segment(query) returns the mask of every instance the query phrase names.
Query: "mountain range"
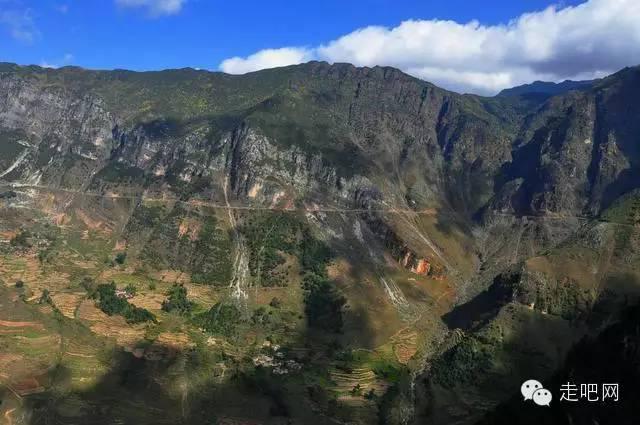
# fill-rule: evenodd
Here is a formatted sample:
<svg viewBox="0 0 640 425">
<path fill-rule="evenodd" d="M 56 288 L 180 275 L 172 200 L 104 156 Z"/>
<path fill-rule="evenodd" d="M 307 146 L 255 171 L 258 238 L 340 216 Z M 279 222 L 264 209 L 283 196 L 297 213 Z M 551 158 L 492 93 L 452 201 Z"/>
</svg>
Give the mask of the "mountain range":
<svg viewBox="0 0 640 425">
<path fill-rule="evenodd" d="M 350 64 L 309 63 L 236 76 L 191 69 L 152 72 L 94 71 L 71 67 L 55 69 L 0 63 L 0 214 L 2 302 L 0 306 L 2 383 L 7 389 L 2 405 L 16 423 L 132 423 L 405 423 L 462 424 L 485 423 L 566 423 L 624 423 L 638 409 L 624 396 L 612 413 L 594 408 L 587 419 L 579 408 L 521 409 L 520 383 L 532 377 L 557 384 L 562 379 L 586 380 L 598 366 L 580 367 L 581 352 L 603 352 L 621 366 L 601 378 L 626 380 L 638 373 L 638 334 L 632 318 L 640 289 L 640 197 L 640 67 L 626 68 L 606 78 L 587 82 L 537 83 L 505 90 L 495 97 L 456 94 L 388 67 L 358 68 Z M 37 341 L 57 347 L 46 355 Z"/>
</svg>

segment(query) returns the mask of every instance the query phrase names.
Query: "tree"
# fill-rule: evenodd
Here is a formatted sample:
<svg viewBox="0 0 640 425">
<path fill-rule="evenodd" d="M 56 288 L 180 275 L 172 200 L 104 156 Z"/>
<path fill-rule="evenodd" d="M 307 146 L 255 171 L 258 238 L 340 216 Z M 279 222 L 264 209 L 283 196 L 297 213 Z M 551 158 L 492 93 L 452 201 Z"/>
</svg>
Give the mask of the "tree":
<svg viewBox="0 0 640 425">
<path fill-rule="evenodd" d="M 362 389 L 359 383 L 352 388 L 351 393 L 352 396 L 358 396 L 362 395 Z"/>
<path fill-rule="evenodd" d="M 134 297 L 137 293 L 137 288 L 131 283 L 129 283 L 125 288 L 124 290 L 126 294 L 130 297 Z"/>
<path fill-rule="evenodd" d="M 125 263 L 127 256 L 126 252 L 119 252 L 115 257 L 115 262 L 118 264 L 122 265 Z"/>
<path fill-rule="evenodd" d="M 182 315 L 186 315 L 190 314 L 193 307 L 193 302 L 189 301 L 187 297 L 187 290 L 183 284 L 179 284 L 175 283 L 167 293 L 167 299 L 162 304 L 162 310 L 168 312 L 174 312 Z"/>
<path fill-rule="evenodd" d="M 211 333 L 224 335 L 228 337 L 232 336 L 236 333 L 236 329 L 241 320 L 241 312 L 235 305 L 229 304 L 217 303 L 208 311 L 199 315 L 196 319 L 196 323 L 206 331 Z"/>
<path fill-rule="evenodd" d="M 280 299 L 276 297 L 275 297 L 270 301 L 269 305 L 273 308 L 278 309 L 281 307 L 282 303 Z"/>
<path fill-rule="evenodd" d="M 323 276 L 313 273 L 308 273 L 303 279 L 303 285 L 306 290 L 305 299 L 305 311 L 309 325 L 312 327 L 336 333 L 341 331 L 343 325 L 342 312 L 343 308 L 346 304 L 346 299 L 337 290 L 329 279 Z"/>
<path fill-rule="evenodd" d="M 97 286 L 96 295 L 98 299 L 98 307 L 104 312 L 109 315 L 120 315 L 124 317 L 128 323 L 138 323 L 150 321 L 155 322 L 156 320 L 154 315 L 145 309 L 137 307 L 129 303 L 127 300 L 116 295 L 116 286 L 114 282 L 109 283 L 111 284 L 104 284 Z"/>
<path fill-rule="evenodd" d="M 17 248 L 30 248 L 31 246 L 29 239 L 31 236 L 30 232 L 24 229 L 21 229 L 10 241 L 10 245 Z"/>
<path fill-rule="evenodd" d="M 44 289 L 39 300 L 39 304 L 47 304 L 51 305 L 53 302 L 52 297 L 51 299 L 50 293 L 48 289 Z"/>
</svg>

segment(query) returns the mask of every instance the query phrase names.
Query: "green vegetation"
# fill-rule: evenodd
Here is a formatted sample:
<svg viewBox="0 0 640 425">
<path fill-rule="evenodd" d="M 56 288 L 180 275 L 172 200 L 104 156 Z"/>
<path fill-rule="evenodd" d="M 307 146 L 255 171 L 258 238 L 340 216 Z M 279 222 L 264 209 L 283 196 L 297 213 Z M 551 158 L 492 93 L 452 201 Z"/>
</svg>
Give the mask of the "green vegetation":
<svg viewBox="0 0 640 425">
<path fill-rule="evenodd" d="M 232 250 L 231 240 L 228 234 L 218 227 L 216 218 L 214 215 L 203 217 L 204 222 L 198 238 L 195 242 L 191 256 L 190 270 L 192 271 L 192 281 L 196 283 L 209 284 L 220 286 L 227 285 L 231 278 L 231 259 L 230 254 Z"/>
<path fill-rule="evenodd" d="M 640 191 L 636 190 L 624 196 L 619 199 L 601 215 L 602 220 L 618 223 L 634 225 L 640 223 Z"/>
<path fill-rule="evenodd" d="M 25 147 L 19 143 L 19 140 L 29 139 L 28 138 L 25 132 L 21 130 L 11 130 L 4 128 L 0 128 L 0 167 L 5 170 L 15 159 L 25 151 Z M 3 195 L 0 195 L 0 199 L 2 199 Z"/>
<path fill-rule="evenodd" d="M 149 205 L 139 204 L 135 210 L 130 223 L 131 224 L 142 229 L 150 229 L 158 225 L 166 213 L 165 206 L 161 204 L 155 205 Z"/>
<path fill-rule="evenodd" d="M 96 294 L 97 287 L 96 282 L 91 278 L 86 276 L 85 275 L 80 282 L 80 286 L 88 293 L 89 297 L 94 298 L 95 298 Z"/>
<path fill-rule="evenodd" d="M 58 253 L 62 250 L 60 234 L 60 230 L 58 228 L 47 223 L 44 226 L 30 232 L 28 236 L 31 240 L 30 245 L 37 246 L 38 250 L 37 255 L 38 260 L 42 265 L 47 264 L 52 264 L 54 263 Z"/>
<path fill-rule="evenodd" d="M 132 283 L 130 281 L 124 289 L 125 292 L 127 296 L 132 297 L 133 297 L 137 294 L 137 290 L 136 286 Z"/>
<path fill-rule="evenodd" d="M 346 303 L 346 298 L 340 294 L 334 284 L 327 276 L 326 268 L 332 257 L 331 251 L 327 245 L 313 237 L 309 230 L 305 229 L 302 236 L 299 251 L 299 257 L 303 270 L 303 279 L 302 284 L 305 291 L 305 311 L 309 326 L 331 332 L 340 332 L 343 324 L 342 310 Z"/>
<path fill-rule="evenodd" d="M 218 334 L 228 337 L 232 337 L 236 334 L 238 325 L 241 323 L 242 316 L 240 311 L 235 305 L 226 303 L 218 303 L 207 311 L 195 317 L 194 323 L 209 333 Z"/>
<path fill-rule="evenodd" d="M 10 199 L 15 198 L 17 197 L 17 193 L 15 191 L 11 190 L 3 192 L 0 192 L 0 199 Z"/>
<path fill-rule="evenodd" d="M 549 100 L 547 104 L 455 95 L 386 67 L 366 68 L 316 63 L 238 76 L 188 70 L 145 73 L 86 71 L 70 67 L 58 70 L 0 65 L 8 86 L 33 97 L 26 111 L 11 105 L 10 116 L 36 130 L 51 127 L 42 118 L 60 122 L 55 131 L 13 134 L 0 129 L 0 171 L 25 152 L 24 163 L 2 179 L 25 182 L 35 169 L 44 171 L 37 197 L 24 196 L 23 190 L 0 193 L 0 198 L 18 197 L 20 203 L 1 201 L 3 236 L 25 226 L 0 252 L 2 320 L 21 322 L 26 326 L 3 326 L 0 344 L 8 375 L 3 382 L 25 388 L 23 375 L 45 388 L 19 401 L 8 391 L 7 421 L 41 423 L 217 423 L 374 423 L 378 412 L 380 423 L 423 423 L 474 418 L 507 397 L 521 365 L 533 366 L 540 378 L 551 376 L 569 346 L 581 333 L 601 331 L 599 320 L 618 319 L 618 304 L 632 302 L 637 293 L 640 209 L 638 196 L 617 202 L 600 218 L 632 226 L 585 224 L 570 217 L 578 211 L 596 211 L 618 194 L 638 185 L 635 108 L 638 68 L 626 77 L 634 84 Z M 511 262 L 520 270 L 530 269 L 530 278 L 507 283 L 517 296 L 497 297 L 502 315 L 488 337 L 476 329 L 484 314 L 462 333 L 447 331 L 438 318 L 462 295 L 471 295 Z M 149 329 L 124 329 L 121 335 L 95 323 L 77 286 L 85 287 L 101 310 L 135 323 L 154 319 L 151 313 L 126 301 L 141 290 L 140 298 L 162 295 L 162 323 Z M 439 272 L 435 263 L 426 278 L 376 263 L 390 251 L 401 261 L 408 246 L 423 255 L 429 255 L 427 236 L 442 250 L 452 273 Z M 241 209 L 238 229 L 228 229 L 227 210 L 204 207 L 208 201 L 222 204 L 221 182 L 230 176 L 238 195 L 248 173 L 266 179 L 258 197 L 232 196 Z M 246 310 L 224 299 L 232 274 L 235 230 L 242 234 L 251 281 Z M 251 211 L 267 207 L 274 191 L 284 190 L 300 209 L 313 202 L 324 208 L 371 208 L 369 214 L 318 213 L 315 224 L 298 212 Z M 341 278 L 353 304 L 353 314 L 343 327 L 344 297 L 328 270 L 335 253 L 315 232 L 345 236 L 330 240 L 341 255 L 339 270 L 352 270 Z M 596 102 L 602 129 L 590 143 L 605 148 L 607 133 L 615 135 L 616 154 L 574 148 L 591 135 L 588 106 Z M 395 308 L 376 276 L 392 274 L 410 308 Z M 45 241 L 39 224 L 56 214 L 61 243 Z M 271 356 L 276 363 L 301 365 L 300 369 L 254 368 L 258 355 Z M 192 281 L 221 288 L 198 288 L 198 309 L 184 285 L 170 284 L 191 277 Z M 528 259 L 548 246 L 563 254 L 549 264 Z M 580 171 L 599 161 L 605 165 L 567 179 L 563 168 L 571 161 Z M 78 153 L 101 152 L 117 144 L 109 158 L 92 161 Z M 379 208 L 402 208 L 402 197 L 417 214 L 375 212 Z M 520 219 L 493 219 L 495 208 L 516 212 Z M 234 340 L 213 343 L 195 327 Z M 132 194 L 116 198 L 69 192 L 86 189 L 90 192 Z M 412 376 L 424 356 L 432 369 L 425 375 Z M 99 285 L 87 276 L 108 276 L 119 284 Z M 56 312 L 48 289 L 35 298 L 43 286 L 49 287 L 64 314 Z M 161 198 L 191 199 L 202 192 L 201 202 L 185 203 Z M 123 336 L 132 341 L 134 353 L 122 351 Z M 33 247 L 40 263 L 17 249 Z M 127 240 L 127 253 L 112 250 L 120 240 Z M 504 392 L 498 396 L 479 389 L 486 384 Z M 127 164 L 144 155 L 144 170 Z M 108 133 L 112 116 L 118 118 L 112 141 Z M 106 130 L 105 146 L 90 146 Z M 510 317 L 509 308 L 522 309 L 524 316 Z M 578 238 L 584 248 L 568 251 Z M 268 146 L 253 135 L 268 136 Z M 478 261 L 487 267 L 475 274 Z"/>
<path fill-rule="evenodd" d="M 435 360 L 432 372 L 434 380 L 445 387 L 449 388 L 476 380 L 481 375 L 491 368 L 492 364 L 492 353 L 490 347 L 473 336 L 467 338 Z"/>
<path fill-rule="evenodd" d="M 124 164 L 116 162 L 111 162 L 96 174 L 95 179 L 124 184 L 142 183 L 144 176 L 144 170 Z"/>
<path fill-rule="evenodd" d="M 231 277 L 231 259 L 232 245 L 230 236 L 226 231 L 220 228 L 214 211 L 206 210 L 195 212 L 186 210 L 178 205 L 168 212 L 163 206 L 149 205 L 138 205 L 126 229 L 130 240 L 140 240 L 145 242 L 141 247 L 140 258 L 148 265 L 158 269 L 169 268 L 191 273 L 192 282 L 217 286 L 227 285 Z M 184 222 L 193 225 L 184 232 Z"/>
<path fill-rule="evenodd" d="M 195 304 L 187 299 L 187 289 L 181 284 L 174 284 L 168 292 L 167 294 L 167 298 L 162 304 L 162 310 L 170 313 L 172 312 L 186 316 L 190 314 Z"/>
<path fill-rule="evenodd" d="M 305 291 L 305 310 L 309 326 L 331 332 L 339 332 L 343 326 L 342 313 L 346 300 L 335 287 L 326 274 L 326 268 L 332 258 L 331 250 L 326 244 L 315 238 L 304 222 L 294 215 L 282 212 L 283 213 L 258 214 L 250 216 L 241 227 L 241 232 L 245 235 L 250 254 L 250 270 L 263 286 L 282 286 L 286 284 L 287 270 L 281 270 L 285 260 L 282 254 L 296 255 L 302 268 L 302 285 Z"/>
<path fill-rule="evenodd" d="M 333 283 L 327 278 L 326 273 L 318 274 L 309 271 L 303 278 L 303 287 L 305 290 L 305 311 L 309 326 L 329 332 L 340 332 L 343 324 L 342 310 L 346 303 L 346 299 L 338 292 Z"/>
<path fill-rule="evenodd" d="M 368 400 L 375 401 L 377 400 L 377 396 L 374 389 L 372 387 L 366 394 L 365 392 L 364 398 Z"/>
<path fill-rule="evenodd" d="M 170 185 L 172 191 L 177 194 L 180 199 L 186 200 L 193 196 L 203 192 L 211 187 L 211 176 L 199 174 L 191 173 L 189 181 L 183 180 L 181 176 L 183 174 L 187 171 L 188 163 L 182 159 L 178 159 L 166 171 L 164 178 Z M 195 158 L 189 158 L 194 162 L 202 162 L 206 161 L 206 157 L 198 156 L 199 152 L 194 153 Z"/>
<path fill-rule="evenodd" d="M 10 246 L 20 249 L 26 249 L 32 246 L 29 240 L 32 235 L 28 230 L 24 229 L 20 229 L 18 233 L 10 239 Z"/>
<path fill-rule="evenodd" d="M 535 301 L 536 309 L 546 311 L 550 314 L 557 315 L 569 320 L 575 319 L 582 315 L 587 314 L 597 297 L 595 292 L 581 289 L 579 283 L 572 279 L 567 279 L 560 282 L 551 283 L 537 289 Z"/>
<path fill-rule="evenodd" d="M 360 384 L 356 384 L 349 393 L 353 396 L 362 396 L 363 391 Z"/>
<path fill-rule="evenodd" d="M 275 308 L 273 309 L 278 309 L 282 306 L 282 302 L 279 298 L 275 297 L 269 302 L 270 307 Z"/>
<path fill-rule="evenodd" d="M 169 211 L 162 205 L 151 204 L 138 206 L 127 228 L 130 238 L 137 238 L 145 241 L 140 254 L 146 265 L 158 268 L 168 267 L 183 270 L 188 270 L 187 260 L 184 256 L 190 251 L 189 241 L 179 237 L 179 222 L 184 212 L 177 207 Z"/>
<path fill-rule="evenodd" d="M 113 283 L 98 285 L 95 296 L 98 298 L 98 307 L 105 313 L 109 315 L 120 315 L 124 317 L 128 323 L 133 323 L 131 324 L 146 322 L 150 321 L 155 322 L 156 320 L 152 313 L 145 309 L 137 307 L 131 304 L 124 298 L 116 295 L 116 286 L 114 282 Z"/>
<path fill-rule="evenodd" d="M 50 295 L 50 293 L 48 289 L 44 289 L 38 302 L 40 303 L 38 304 L 44 304 L 53 305 L 53 301 Z"/>
<path fill-rule="evenodd" d="M 331 251 L 327 245 L 313 237 L 313 236 L 306 228 L 302 236 L 300 246 L 300 259 L 303 269 L 307 272 L 311 272 L 320 275 L 326 275 L 326 266 L 332 258 Z"/>
<path fill-rule="evenodd" d="M 250 272 L 258 280 L 259 284 L 266 287 L 281 286 L 286 286 L 287 270 L 282 267 L 286 261 L 283 254 L 294 254 L 298 243 L 297 239 L 301 228 L 301 222 L 292 214 L 275 212 L 266 214 L 252 214 L 241 227 L 240 230 L 246 238 L 250 256 Z"/>
<path fill-rule="evenodd" d="M 116 264 L 122 265 L 125 263 L 127 256 L 126 252 L 121 252 L 116 255 L 114 260 Z"/>
<path fill-rule="evenodd" d="M 263 306 L 259 306 L 254 312 L 251 318 L 252 324 L 259 325 L 268 329 L 277 329 L 281 324 L 279 315 L 274 315 L 272 310 L 270 310 Z"/>
</svg>

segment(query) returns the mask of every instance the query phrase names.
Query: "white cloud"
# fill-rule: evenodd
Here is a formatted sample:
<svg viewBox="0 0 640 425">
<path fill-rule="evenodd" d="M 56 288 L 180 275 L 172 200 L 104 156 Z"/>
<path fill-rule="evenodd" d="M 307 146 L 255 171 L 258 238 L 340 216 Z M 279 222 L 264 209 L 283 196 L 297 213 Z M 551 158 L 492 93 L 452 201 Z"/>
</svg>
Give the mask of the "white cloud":
<svg viewBox="0 0 640 425">
<path fill-rule="evenodd" d="M 281 49 L 261 51 L 246 58 L 232 58 L 221 63 L 220 70 L 232 73 L 242 73 L 270 67 L 299 63 L 312 59 L 325 60 L 329 62 L 348 62 L 360 66 L 384 65 L 397 67 L 408 73 L 453 90 L 491 95 L 503 88 L 538 80 L 555 80 L 590 78 L 602 76 L 626 66 L 640 63 L 640 0 L 590 0 L 577 6 L 562 8 L 553 6 L 541 11 L 524 14 L 505 24 L 497 25 L 482 25 L 476 21 L 465 23 L 437 20 L 407 20 L 392 28 L 374 26 L 362 28 L 313 48 L 288 47 Z M 265 52 L 298 52 L 286 55 L 282 63 L 260 59 Z"/>
<path fill-rule="evenodd" d="M 115 0 L 117 5 L 122 7 L 139 8 L 146 9 L 150 16 L 156 17 L 164 15 L 171 15 L 179 13 L 187 0 Z"/>
<path fill-rule="evenodd" d="M 40 62 L 39 66 L 43 67 L 44 68 L 58 68 L 61 66 L 70 65 L 74 60 L 74 55 L 69 53 L 66 53 L 66 54 L 57 60 L 51 62 L 47 61 L 44 60 Z"/>
<path fill-rule="evenodd" d="M 33 42 L 38 38 L 40 34 L 33 20 L 31 9 L 25 9 L 23 10 L 0 10 L 0 24 L 8 31 L 13 39 L 29 44 Z"/>
<path fill-rule="evenodd" d="M 288 47 L 277 49 L 268 49 L 262 50 L 245 58 L 235 57 L 224 60 L 219 66 L 222 71 L 233 74 L 242 74 L 257 70 L 284 66 L 306 62 L 314 58 L 313 52 L 305 48 Z"/>
</svg>

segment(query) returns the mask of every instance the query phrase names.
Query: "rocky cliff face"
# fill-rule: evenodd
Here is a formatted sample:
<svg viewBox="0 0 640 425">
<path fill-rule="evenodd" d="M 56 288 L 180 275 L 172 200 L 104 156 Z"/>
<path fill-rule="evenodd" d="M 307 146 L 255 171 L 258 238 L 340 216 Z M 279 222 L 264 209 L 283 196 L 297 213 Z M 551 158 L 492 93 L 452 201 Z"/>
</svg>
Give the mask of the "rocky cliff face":
<svg viewBox="0 0 640 425">
<path fill-rule="evenodd" d="M 638 186 L 640 181 L 635 170 L 638 157 L 638 148 L 635 138 L 639 129 L 634 119 L 639 113 L 637 102 L 632 101 L 640 86 L 640 71 L 636 69 L 627 69 L 597 84 L 591 89 L 552 98 L 526 120 L 514 145 L 513 161 L 507 164 L 497 199 L 501 206 L 525 213 L 529 211 L 540 212 L 549 211 L 563 214 L 597 214 L 612 203 L 620 195 Z"/>
<path fill-rule="evenodd" d="M 388 68 L 361 69 L 346 65 L 309 64 L 280 70 L 282 83 L 272 83 L 273 70 L 263 75 L 262 93 L 250 93 L 251 84 L 260 84 L 260 73 L 247 78 L 247 89 L 239 76 L 232 84 L 207 74 L 190 79 L 173 70 L 155 75 L 159 99 L 140 100 L 140 93 L 129 93 L 127 88 L 145 75 L 122 76 L 74 69 L 56 71 L 18 68 L 0 75 L 0 125 L 9 145 L 3 160 L 4 181 L 35 181 L 44 178 L 47 184 L 78 186 L 115 161 L 141 170 L 144 177 L 174 170 L 180 180 L 226 170 L 236 193 L 246 195 L 268 176 L 300 193 L 323 192 L 349 200 L 353 190 L 377 179 L 376 187 L 397 201 L 408 197 L 422 206 L 444 206 L 471 216 L 487 208 L 526 214 L 545 212 L 596 214 L 619 196 L 639 185 L 635 170 L 639 151 L 635 145 L 637 107 L 634 101 L 640 86 L 637 68 L 625 70 L 586 89 L 562 94 L 539 105 L 525 102 L 517 97 L 489 99 L 452 94 Z M 207 104 L 195 113 L 188 109 L 175 115 L 176 102 L 187 102 L 195 83 L 212 92 Z M 237 109 L 229 105 L 226 83 L 236 88 L 246 100 Z M 140 109 L 122 108 L 128 95 Z M 14 146 L 22 141 L 26 151 Z M 22 156 L 10 173 L 5 172 Z M 271 196 L 281 188 L 270 188 Z"/>
<path fill-rule="evenodd" d="M 112 133 L 117 124 L 115 118 L 105 108 L 104 102 L 98 97 L 88 94 L 81 96 L 72 95 L 63 88 L 30 83 L 13 74 L 3 74 L 0 80 L 0 120 L 3 134 L 7 135 L 3 145 L 3 179 L 9 181 L 26 182 L 32 184 L 46 183 L 78 187 L 78 182 L 84 182 L 107 161 L 114 144 Z"/>
</svg>

